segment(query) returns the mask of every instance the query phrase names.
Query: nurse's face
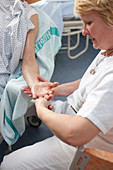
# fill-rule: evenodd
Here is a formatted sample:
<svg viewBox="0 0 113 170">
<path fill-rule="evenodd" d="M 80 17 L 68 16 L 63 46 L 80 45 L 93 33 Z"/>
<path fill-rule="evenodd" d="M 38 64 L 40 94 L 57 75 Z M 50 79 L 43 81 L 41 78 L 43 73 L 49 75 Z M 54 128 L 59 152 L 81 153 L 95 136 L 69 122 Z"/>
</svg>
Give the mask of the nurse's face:
<svg viewBox="0 0 113 170">
<path fill-rule="evenodd" d="M 93 47 L 96 49 L 107 50 L 113 48 L 113 27 L 109 26 L 108 25 L 100 15 L 95 11 L 88 11 L 90 12 L 86 12 L 88 13 L 86 14 L 81 15 L 81 19 L 83 20 L 84 25 L 82 34 L 86 36 L 87 34 L 92 41 L 93 45 Z"/>
</svg>

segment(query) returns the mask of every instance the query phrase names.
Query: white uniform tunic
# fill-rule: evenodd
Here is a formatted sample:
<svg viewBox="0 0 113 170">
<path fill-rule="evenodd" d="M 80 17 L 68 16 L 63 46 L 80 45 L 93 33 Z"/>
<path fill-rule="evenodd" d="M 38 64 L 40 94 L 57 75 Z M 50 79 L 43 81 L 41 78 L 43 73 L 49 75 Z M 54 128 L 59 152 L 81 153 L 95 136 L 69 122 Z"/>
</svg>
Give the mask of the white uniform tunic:
<svg viewBox="0 0 113 170">
<path fill-rule="evenodd" d="M 101 133 L 86 146 L 91 147 L 102 149 L 111 152 L 113 152 L 113 56 L 107 57 L 105 57 L 101 54 L 102 50 L 97 56 L 84 75 L 82 79 L 78 90 L 68 97 L 68 103 L 73 106 L 78 113 L 76 114 L 86 118 L 87 118 L 97 126 L 101 131 Z M 91 73 L 90 75 L 90 70 L 95 68 L 96 73 L 92 75 Z"/>
</svg>

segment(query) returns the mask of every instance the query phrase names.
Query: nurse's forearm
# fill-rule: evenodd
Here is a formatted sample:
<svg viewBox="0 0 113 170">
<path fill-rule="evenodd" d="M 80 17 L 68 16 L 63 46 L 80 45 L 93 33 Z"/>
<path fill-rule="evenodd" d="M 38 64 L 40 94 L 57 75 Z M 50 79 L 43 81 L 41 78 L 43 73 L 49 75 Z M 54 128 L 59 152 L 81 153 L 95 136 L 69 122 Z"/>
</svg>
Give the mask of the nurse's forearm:
<svg viewBox="0 0 113 170">
<path fill-rule="evenodd" d="M 76 116 L 72 117 L 73 116 L 63 114 L 59 114 L 47 109 L 46 107 L 38 107 L 38 113 L 39 117 L 56 136 L 66 143 L 73 146 L 78 146 L 83 145 L 87 143 L 95 137 L 100 133 L 100 130 L 90 121 L 86 118 L 80 116 Z"/>
<path fill-rule="evenodd" d="M 76 80 L 76 81 L 63 84 L 62 84 L 55 88 L 54 96 L 67 96 L 71 94 L 76 90 L 78 89 L 81 79 L 80 79 Z"/>
</svg>

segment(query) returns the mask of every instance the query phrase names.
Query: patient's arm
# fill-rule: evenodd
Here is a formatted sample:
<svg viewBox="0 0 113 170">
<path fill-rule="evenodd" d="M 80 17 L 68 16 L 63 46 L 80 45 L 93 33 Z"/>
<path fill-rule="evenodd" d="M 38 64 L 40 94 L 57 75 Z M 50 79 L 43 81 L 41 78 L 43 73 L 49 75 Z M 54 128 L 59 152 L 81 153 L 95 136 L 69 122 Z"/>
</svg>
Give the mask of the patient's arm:
<svg viewBox="0 0 113 170">
<path fill-rule="evenodd" d="M 49 93 L 54 93 L 50 90 L 52 89 L 49 87 L 50 82 L 40 82 L 40 80 L 36 78 L 39 74 L 39 67 L 36 61 L 35 56 L 35 40 L 38 33 L 39 26 L 38 15 L 36 14 L 31 17 L 31 21 L 35 26 L 35 28 L 29 31 L 27 35 L 26 40 L 24 51 L 22 65 L 22 69 L 23 75 L 26 80 L 31 91 L 29 94 L 31 94 L 29 95 L 35 99 L 40 96 L 43 96 Z M 28 90 L 25 90 L 26 88 L 24 90 L 26 94 L 27 92 L 28 94 Z M 56 86 L 59 84 L 57 83 L 54 85 Z"/>
<path fill-rule="evenodd" d="M 26 80 L 28 84 L 31 89 L 33 96 L 33 98 L 37 98 L 37 94 L 35 90 L 35 85 L 36 87 L 39 83 L 39 80 L 37 80 L 37 76 L 39 73 L 39 67 L 36 61 L 35 56 L 35 40 L 38 32 L 39 26 L 38 15 L 36 14 L 32 16 L 31 15 L 31 20 L 32 22 L 35 26 L 35 28 L 29 31 L 27 35 L 26 40 L 24 51 L 22 65 L 22 69 L 23 75 Z"/>
</svg>

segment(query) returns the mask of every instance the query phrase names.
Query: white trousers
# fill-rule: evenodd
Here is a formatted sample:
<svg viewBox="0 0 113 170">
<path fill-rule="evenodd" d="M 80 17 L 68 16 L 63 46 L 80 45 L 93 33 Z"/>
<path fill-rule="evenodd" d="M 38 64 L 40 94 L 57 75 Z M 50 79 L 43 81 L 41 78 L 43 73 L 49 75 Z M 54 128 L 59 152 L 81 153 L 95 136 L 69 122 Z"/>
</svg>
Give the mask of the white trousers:
<svg viewBox="0 0 113 170">
<path fill-rule="evenodd" d="M 37 143 L 33 145 L 25 147 L 14 152 L 4 157 L 3 161 L 1 164 L 0 170 L 68 170 L 69 167 L 77 151 L 77 148 L 69 145 L 63 142 L 55 136 L 54 136 L 42 141 Z M 71 107 L 67 106 L 66 102 L 62 102 L 58 101 L 59 102 L 55 102 L 55 107 L 54 105 L 55 111 L 55 112 L 62 113 L 70 113 L 71 115 L 75 115 L 75 113 L 72 109 Z"/>
<path fill-rule="evenodd" d="M 4 157 L 3 161 L 1 164 L 0 170 L 67 170 L 77 150 L 76 147 L 71 146 L 61 141 L 55 136 L 53 136 L 41 142 L 39 142 L 31 146 L 28 146 L 18 150 Z"/>
</svg>

